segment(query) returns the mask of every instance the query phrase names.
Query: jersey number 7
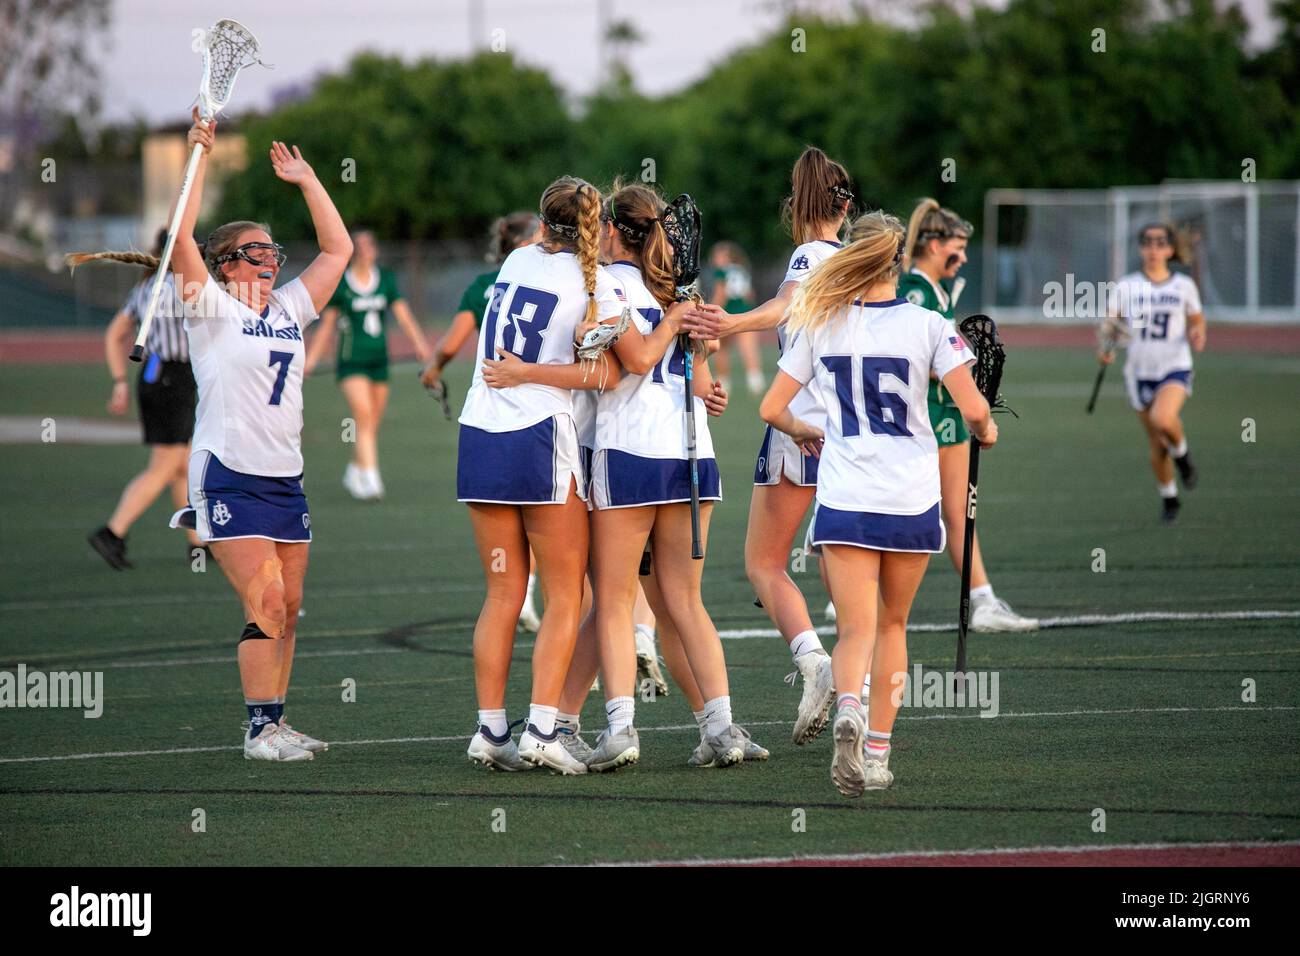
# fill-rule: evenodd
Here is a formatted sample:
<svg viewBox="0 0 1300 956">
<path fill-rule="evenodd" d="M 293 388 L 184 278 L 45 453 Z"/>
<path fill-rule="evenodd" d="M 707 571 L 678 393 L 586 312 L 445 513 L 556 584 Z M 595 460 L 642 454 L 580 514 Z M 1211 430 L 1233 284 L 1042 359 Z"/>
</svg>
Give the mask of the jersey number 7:
<svg viewBox="0 0 1300 956">
<path fill-rule="evenodd" d="M 270 405 L 277 406 L 281 404 L 281 398 L 290 364 L 295 354 L 290 352 L 271 351 L 268 366 L 279 365 L 279 370 L 276 376 L 269 402 Z"/>
</svg>

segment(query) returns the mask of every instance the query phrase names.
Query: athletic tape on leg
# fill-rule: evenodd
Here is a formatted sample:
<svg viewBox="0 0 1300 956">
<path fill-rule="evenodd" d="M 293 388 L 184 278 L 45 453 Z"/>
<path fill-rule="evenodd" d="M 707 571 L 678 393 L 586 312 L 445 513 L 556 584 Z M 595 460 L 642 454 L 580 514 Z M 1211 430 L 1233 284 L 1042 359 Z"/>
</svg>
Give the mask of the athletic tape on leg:
<svg viewBox="0 0 1300 956">
<path fill-rule="evenodd" d="M 285 621 L 282 617 L 278 622 L 267 615 L 262 605 L 262 599 L 265 591 L 273 583 L 278 583 L 283 590 L 282 561 L 277 558 L 271 558 L 264 561 L 252 577 L 247 586 L 245 596 L 251 610 L 254 621 L 262 632 L 271 639 L 280 639 L 284 637 Z"/>
</svg>

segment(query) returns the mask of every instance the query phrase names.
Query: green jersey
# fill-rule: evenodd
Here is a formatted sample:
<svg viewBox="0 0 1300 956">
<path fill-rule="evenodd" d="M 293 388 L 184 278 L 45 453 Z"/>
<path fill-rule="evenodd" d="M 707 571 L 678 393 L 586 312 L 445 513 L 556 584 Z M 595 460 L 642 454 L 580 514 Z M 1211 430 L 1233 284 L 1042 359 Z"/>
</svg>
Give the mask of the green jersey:
<svg viewBox="0 0 1300 956">
<path fill-rule="evenodd" d="M 465 291 L 461 299 L 457 312 L 468 311 L 472 312 L 475 318 L 476 327 L 481 328 L 487 305 L 491 298 L 492 290 L 500 270 L 499 268 L 478 275 L 471 283 Z"/>
<path fill-rule="evenodd" d="M 351 269 L 347 270 L 327 306 L 340 309 L 338 359 L 339 363 L 377 363 L 387 361 L 385 322 L 392 305 L 402 297 L 393 272 L 375 267 L 372 271 L 369 282 L 363 286 L 356 278 Z"/>
<path fill-rule="evenodd" d="M 914 269 L 900 276 L 897 288 L 898 296 L 919 307 L 937 312 L 951 321 L 954 314 L 950 292 L 940 283 L 936 283 L 919 270 Z M 969 434 L 956 406 L 946 394 L 940 382 L 932 379 L 929 384 L 928 395 L 931 422 L 940 446 L 962 443 L 968 439 Z"/>
<path fill-rule="evenodd" d="M 716 268 L 713 273 L 715 297 L 717 288 L 725 288 L 726 298 L 723 306 L 726 312 L 734 314 L 747 311 L 749 307 L 749 298 L 753 292 L 749 272 L 739 265 L 732 264 L 727 266 Z"/>
<path fill-rule="evenodd" d="M 897 295 L 920 307 L 938 312 L 946 318 L 953 319 L 953 313 L 950 292 L 941 283 L 937 284 L 922 272 L 915 269 L 900 276 L 897 288 Z"/>
</svg>

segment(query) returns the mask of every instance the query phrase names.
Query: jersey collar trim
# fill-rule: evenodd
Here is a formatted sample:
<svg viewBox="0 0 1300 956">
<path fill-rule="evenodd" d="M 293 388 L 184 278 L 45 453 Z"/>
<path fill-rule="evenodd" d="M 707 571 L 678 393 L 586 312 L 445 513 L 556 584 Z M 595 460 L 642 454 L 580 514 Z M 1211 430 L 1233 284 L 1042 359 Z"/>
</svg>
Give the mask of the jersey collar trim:
<svg viewBox="0 0 1300 956">
<path fill-rule="evenodd" d="M 884 301 L 863 302 L 860 300 L 854 300 L 854 305 L 867 308 L 889 308 L 906 303 L 906 299 L 897 297 L 893 299 Z"/>
<path fill-rule="evenodd" d="M 344 274 L 344 279 L 354 295 L 371 295 L 378 290 L 381 279 L 379 267 L 374 266 L 371 273 L 371 281 L 368 287 L 363 287 L 355 277 L 352 269 L 348 268 Z"/>
<path fill-rule="evenodd" d="M 931 286 L 934 291 L 942 309 L 947 310 L 949 307 L 949 297 L 947 292 L 940 283 L 935 282 L 927 273 L 915 266 L 913 266 L 910 272 L 921 277 Z"/>
</svg>

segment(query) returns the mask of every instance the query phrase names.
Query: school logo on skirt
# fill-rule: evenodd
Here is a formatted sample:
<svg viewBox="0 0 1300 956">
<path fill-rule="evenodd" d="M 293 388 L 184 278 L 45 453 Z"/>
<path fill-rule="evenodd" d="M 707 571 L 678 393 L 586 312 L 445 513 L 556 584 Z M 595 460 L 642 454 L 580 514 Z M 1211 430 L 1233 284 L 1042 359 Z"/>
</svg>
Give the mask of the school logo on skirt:
<svg viewBox="0 0 1300 956">
<path fill-rule="evenodd" d="M 310 520 L 309 513 L 302 513 L 302 524 L 304 528 L 310 528 Z"/>
<path fill-rule="evenodd" d="M 223 502 L 219 500 L 214 505 L 212 511 L 212 521 L 219 526 L 223 526 L 228 523 L 232 516 L 229 507 Z"/>
</svg>

